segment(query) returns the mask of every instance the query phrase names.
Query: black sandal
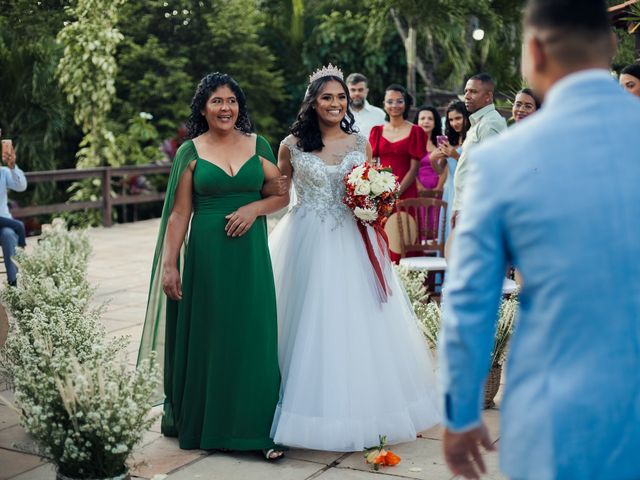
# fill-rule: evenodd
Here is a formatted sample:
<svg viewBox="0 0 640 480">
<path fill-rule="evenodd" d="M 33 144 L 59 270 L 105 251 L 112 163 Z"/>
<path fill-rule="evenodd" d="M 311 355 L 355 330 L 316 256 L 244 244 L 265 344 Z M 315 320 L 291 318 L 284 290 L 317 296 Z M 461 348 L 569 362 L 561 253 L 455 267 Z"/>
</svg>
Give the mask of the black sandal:
<svg viewBox="0 0 640 480">
<path fill-rule="evenodd" d="M 214 451 L 214 452 L 226 454 L 232 453 L 232 451 L 231 449 L 223 448 L 217 448 L 212 450 Z"/>
</svg>

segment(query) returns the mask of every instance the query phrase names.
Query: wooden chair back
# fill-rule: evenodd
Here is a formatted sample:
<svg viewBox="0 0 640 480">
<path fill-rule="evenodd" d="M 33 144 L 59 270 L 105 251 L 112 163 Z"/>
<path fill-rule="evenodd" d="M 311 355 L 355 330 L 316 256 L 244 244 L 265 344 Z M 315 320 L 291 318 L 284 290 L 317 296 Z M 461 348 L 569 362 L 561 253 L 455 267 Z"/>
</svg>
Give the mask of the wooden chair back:
<svg viewBox="0 0 640 480">
<path fill-rule="evenodd" d="M 442 199 L 443 195 L 443 190 L 441 189 L 424 189 L 418 191 L 418 197 L 423 198 L 431 198 Z"/>
<path fill-rule="evenodd" d="M 395 218 L 399 236 L 401 249 L 400 254 L 402 258 L 411 253 L 417 253 L 423 255 L 435 254 L 444 257 L 444 237 L 447 206 L 447 202 L 434 198 L 423 197 L 401 200 L 397 202 L 396 207 L 398 214 Z"/>
</svg>

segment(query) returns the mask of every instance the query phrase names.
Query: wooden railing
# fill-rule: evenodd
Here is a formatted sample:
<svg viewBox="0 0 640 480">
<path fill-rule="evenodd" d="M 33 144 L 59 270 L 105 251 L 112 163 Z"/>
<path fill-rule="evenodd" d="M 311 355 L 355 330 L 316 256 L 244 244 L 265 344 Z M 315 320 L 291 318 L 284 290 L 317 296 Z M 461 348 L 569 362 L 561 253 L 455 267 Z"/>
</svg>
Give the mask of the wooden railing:
<svg viewBox="0 0 640 480">
<path fill-rule="evenodd" d="M 83 202 L 73 202 L 15 208 L 10 211 L 15 218 L 21 218 L 44 214 L 51 214 L 97 208 L 102 210 L 103 225 L 107 227 L 112 226 L 112 210 L 113 206 L 163 201 L 165 196 L 165 192 L 157 192 L 135 195 L 120 195 L 114 198 L 111 194 L 111 178 L 132 175 L 159 174 L 169 174 L 172 165 L 146 165 L 144 166 L 107 167 L 100 167 L 84 169 L 70 169 L 30 172 L 25 173 L 28 183 L 56 182 L 92 178 L 101 178 L 102 195 L 100 200 Z"/>
</svg>

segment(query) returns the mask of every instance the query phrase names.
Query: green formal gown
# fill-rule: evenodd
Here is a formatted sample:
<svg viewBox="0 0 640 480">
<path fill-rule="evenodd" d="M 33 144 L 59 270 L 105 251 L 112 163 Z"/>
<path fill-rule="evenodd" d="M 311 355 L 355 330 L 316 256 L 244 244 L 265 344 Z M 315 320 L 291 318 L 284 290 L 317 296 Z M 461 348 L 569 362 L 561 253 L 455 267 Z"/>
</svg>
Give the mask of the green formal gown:
<svg viewBox="0 0 640 480">
<path fill-rule="evenodd" d="M 275 162 L 271 148 L 263 138 L 257 136 L 255 153 L 233 177 L 214 164 L 199 157 L 191 140 L 181 147 L 178 155 L 187 155 L 196 162 L 193 174 L 193 212 L 182 277 L 183 300 L 167 305 L 165 367 L 165 409 L 161 428 L 165 435 L 178 437 L 181 448 L 248 450 L 269 448 L 274 446 L 269 434 L 279 393 L 280 381 L 277 353 L 277 325 L 275 291 L 268 243 L 265 217 L 259 217 L 247 233 L 240 237 L 228 237 L 224 229 L 227 222 L 225 216 L 242 206 L 261 199 L 260 192 L 264 179 L 260 156 Z"/>
</svg>

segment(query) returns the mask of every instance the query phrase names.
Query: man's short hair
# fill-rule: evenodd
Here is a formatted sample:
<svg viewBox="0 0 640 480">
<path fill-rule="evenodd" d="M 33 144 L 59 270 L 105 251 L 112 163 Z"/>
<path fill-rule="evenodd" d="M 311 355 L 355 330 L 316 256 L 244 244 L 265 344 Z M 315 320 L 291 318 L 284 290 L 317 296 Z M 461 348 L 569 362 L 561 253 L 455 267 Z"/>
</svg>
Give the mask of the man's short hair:
<svg viewBox="0 0 640 480">
<path fill-rule="evenodd" d="M 605 0 L 528 0 L 524 21 L 525 26 L 544 29 L 580 30 L 595 33 L 608 34 L 610 30 L 609 17 Z"/>
<path fill-rule="evenodd" d="M 529 28 L 539 31 L 538 39 L 544 46 L 549 55 L 565 66 L 576 66 L 595 60 L 610 59 L 613 52 L 610 38 L 611 30 L 607 8 L 606 0 L 528 0 L 523 22 L 525 29 Z"/>
<path fill-rule="evenodd" d="M 351 85 L 363 82 L 368 85 L 368 81 L 367 79 L 363 74 L 357 73 L 352 73 L 346 78 L 346 83 Z"/>
<path fill-rule="evenodd" d="M 479 81 L 491 91 L 495 91 L 495 84 L 492 78 L 489 74 L 485 73 L 480 73 L 474 75 L 469 78 L 469 80 L 475 80 Z"/>
<path fill-rule="evenodd" d="M 626 74 L 631 75 L 639 79 L 640 81 L 640 64 L 630 64 L 622 69 L 620 73 L 622 74 Z"/>
</svg>

